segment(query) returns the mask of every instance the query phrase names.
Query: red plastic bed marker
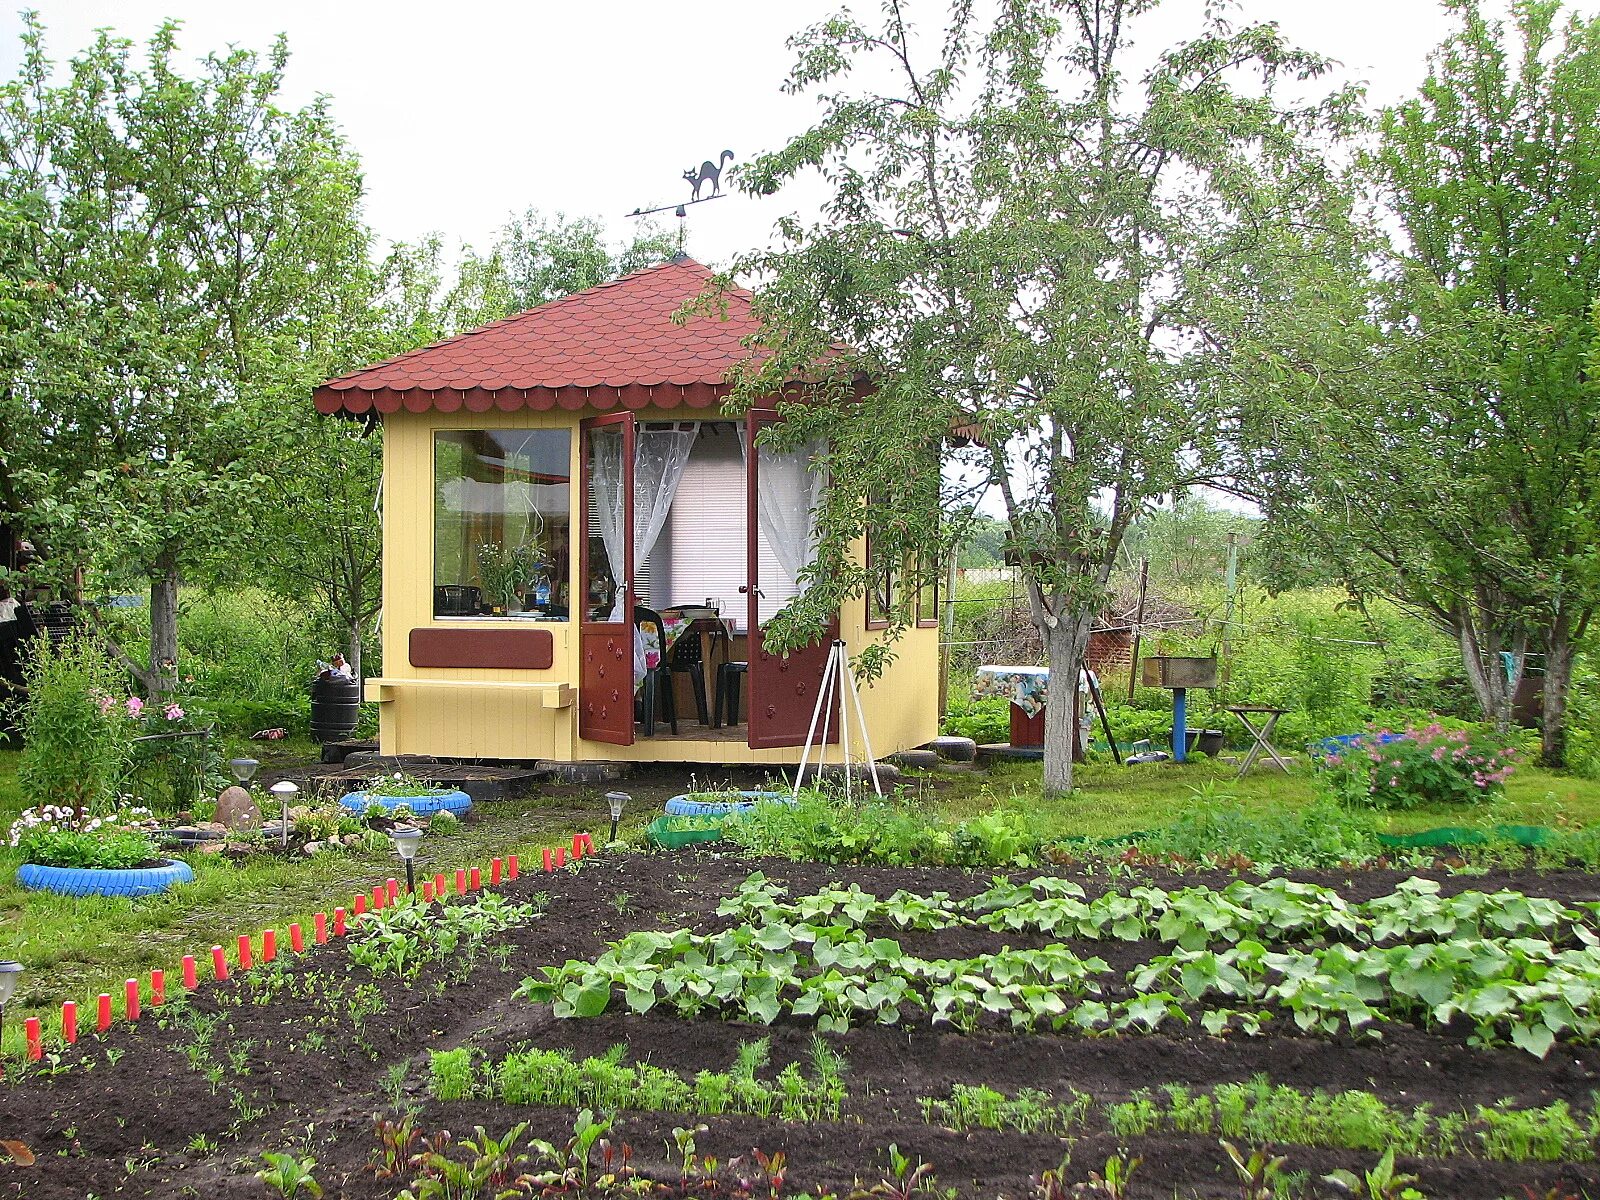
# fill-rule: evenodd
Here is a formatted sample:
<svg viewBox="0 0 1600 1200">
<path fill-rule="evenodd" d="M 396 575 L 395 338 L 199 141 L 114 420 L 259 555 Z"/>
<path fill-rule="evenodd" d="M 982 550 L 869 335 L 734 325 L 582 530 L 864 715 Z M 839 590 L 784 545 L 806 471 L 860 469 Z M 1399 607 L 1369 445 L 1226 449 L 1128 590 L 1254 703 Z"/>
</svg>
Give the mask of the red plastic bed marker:
<svg viewBox="0 0 1600 1200">
<path fill-rule="evenodd" d="M 455 872 L 455 889 L 457 895 L 464 895 L 467 890 L 467 872 L 463 869 L 458 868 Z"/>
<path fill-rule="evenodd" d="M 584 853 L 583 836 L 580 834 L 575 834 L 572 839 L 571 846 L 571 855 L 573 862 L 582 858 Z"/>
<path fill-rule="evenodd" d="M 163 1004 L 165 999 L 165 984 L 164 971 L 158 968 L 152 970 L 150 974 L 150 1002 L 152 1006 L 159 1006 Z"/>
<path fill-rule="evenodd" d="M 110 1029 L 112 1009 L 111 996 L 107 993 L 101 993 L 97 1000 L 97 1030 L 102 1033 Z"/>
<path fill-rule="evenodd" d="M 185 955 L 182 959 L 182 979 L 184 988 L 191 991 L 196 989 L 198 985 L 196 959 L 191 955 Z"/>
<path fill-rule="evenodd" d="M 436 897 L 443 902 L 447 896 L 446 878 L 444 874 L 439 873 L 434 876 L 433 884 Z"/>
<path fill-rule="evenodd" d="M 387 901 L 387 893 L 384 885 L 375 885 L 372 892 L 373 911 L 380 911 L 386 907 Z"/>
<path fill-rule="evenodd" d="M 304 949 L 303 934 L 301 926 L 297 923 L 293 923 L 289 926 L 290 944 L 291 951 L 295 953 L 302 953 Z"/>
<path fill-rule="evenodd" d="M 542 851 L 543 866 L 543 870 L 548 873 L 554 870 L 554 862 L 552 850 L 545 847 Z"/>
<path fill-rule="evenodd" d="M 264 963 L 274 961 L 276 957 L 276 931 L 269 929 L 262 932 L 262 951 L 261 958 Z"/>
<path fill-rule="evenodd" d="M 334 922 L 333 936 L 340 937 L 345 936 L 346 930 L 346 911 L 342 908 L 335 908 L 333 916 Z"/>
<path fill-rule="evenodd" d="M 237 937 L 238 955 L 238 966 L 241 971 L 250 970 L 253 964 L 252 951 L 252 942 L 250 936 L 246 934 L 242 934 Z"/>
<path fill-rule="evenodd" d="M 326 913 L 321 912 L 314 914 L 313 925 L 314 942 L 319 945 L 326 944 L 328 938 Z"/>
<path fill-rule="evenodd" d="M 557 869 L 565 868 L 566 863 L 566 851 L 564 847 L 556 847 L 554 851 L 554 862 Z"/>
<path fill-rule="evenodd" d="M 497 886 L 501 883 L 502 871 L 502 861 L 499 857 L 491 860 L 490 886 Z"/>
<path fill-rule="evenodd" d="M 75 1001 L 68 1000 L 63 1002 L 62 1009 L 62 1032 L 64 1041 L 68 1044 L 75 1044 L 77 1037 L 77 1006 Z"/>
<path fill-rule="evenodd" d="M 469 873 L 469 885 L 472 891 L 477 891 L 481 889 L 481 876 L 479 867 L 472 867 Z"/>
<path fill-rule="evenodd" d="M 353 897 L 352 904 L 352 912 L 353 916 L 359 916 L 366 912 L 367 906 L 367 897 L 363 894 L 357 894 Z"/>
<path fill-rule="evenodd" d="M 509 880 L 514 881 L 518 879 L 519 870 L 518 855 L 512 854 L 506 859 L 507 876 Z"/>
<path fill-rule="evenodd" d="M 124 986 L 126 1018 L 130 1021 L 137 1021 L 140 1016 L 140 986 L 137 979 L 127 979 Z"/>
<path fill-rule="evenodd" d="M 386 881 L 387 898 L 388 902 L 391 906 L 398 903 L 400 891 L 398 881 L 392 877 Z"/>
<path fill-rule="evenodd" d="M 433 884 L 429 881 L 424 881 L 422 888 L 422 899 L 424 903 L 431 903 L 433 899 Z"/>
<path fill-rule="evenodd" d="M 37 1061 L 42 1058 L 42 1038 L 40 1020 L 36 1017 L 29 1017 L 24 1020 L 27 1049 L 27 1055 L 30 1060 Z"/>
<path fill-rule="evenodd" d="M 224 949 L 220 946 L 213 946 L 211 951 L 214 976 L 217 981 L 225 981 L 229 978 L 229 974 Z"/>
</svg>

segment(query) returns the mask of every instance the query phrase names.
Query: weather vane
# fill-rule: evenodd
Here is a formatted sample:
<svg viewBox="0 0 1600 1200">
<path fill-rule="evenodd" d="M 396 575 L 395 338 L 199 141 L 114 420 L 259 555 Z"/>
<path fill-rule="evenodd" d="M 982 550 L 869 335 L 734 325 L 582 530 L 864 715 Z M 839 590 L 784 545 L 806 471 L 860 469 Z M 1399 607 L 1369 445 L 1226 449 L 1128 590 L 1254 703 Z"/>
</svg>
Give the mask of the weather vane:
<svg viewBox="0 0 1600 1200">
<path fill-rule="evenodd" d="M 736 157 L 731 150 L 724 150 L 717 161 L 706 160 L 697 168 L 692 167 L 683 172 L 683 179 L 691 185 L 691 199 L 676 205 L 671 204 L 645 209 L 637 208 L 627 215 L 635 218 L 671 211 L 679 218 L 686 218 L 686 209 L 690 205 L 721 198 L 721 176 L 728 163 Z M 701 196 L 701 190 L 710 183 L 710 195 Z"/>
</svg>

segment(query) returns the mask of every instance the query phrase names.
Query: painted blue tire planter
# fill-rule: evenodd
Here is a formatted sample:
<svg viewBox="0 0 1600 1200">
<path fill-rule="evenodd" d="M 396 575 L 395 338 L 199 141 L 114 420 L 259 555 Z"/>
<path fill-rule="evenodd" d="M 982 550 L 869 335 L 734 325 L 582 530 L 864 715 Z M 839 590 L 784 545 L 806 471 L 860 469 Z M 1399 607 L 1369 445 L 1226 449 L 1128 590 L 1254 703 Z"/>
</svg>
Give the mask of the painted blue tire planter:
<svg viewBox="0 0 1600 1200">
<path fill-rule="evenodd" d="M 422 816 L 441 811 L 447 811 L 457 815 L 464 813 L 472 807 L 472 800 L 464 791 L 453 790 L 425 796 L 402 797 L 375 795 L 360 791 L 347 794 L 339 801 L 342 807 L 358 816 L 364 814 L 368 807 L 375 804 L 389 811 L 406 806 L 414 815 Z"/>
<path fill-rule="evenodd" d="M 751 810 L 759 803 L 776 803 L 793 804 L 794 800 L 788 793 L 757 791 L 742 791 L 736 794 L 747 799 L 735 801 L 701 802 L 691 800 L 685 795 L 674 797 L 665 803 L 665 811 L 668 815 L 681 816 L 715 816 Z"/>
<path fill-rule="evenodd" d="M 191 882 L 195 876 L 188 864 L 174 859 L 153 867 L 129 869 L 72 868 L 25 864 L 18 868 L 17 881 L 24 889 L 49 891 L 66 895 L 144 896 L 163 893 L 176 884 Z"/>
</svg>

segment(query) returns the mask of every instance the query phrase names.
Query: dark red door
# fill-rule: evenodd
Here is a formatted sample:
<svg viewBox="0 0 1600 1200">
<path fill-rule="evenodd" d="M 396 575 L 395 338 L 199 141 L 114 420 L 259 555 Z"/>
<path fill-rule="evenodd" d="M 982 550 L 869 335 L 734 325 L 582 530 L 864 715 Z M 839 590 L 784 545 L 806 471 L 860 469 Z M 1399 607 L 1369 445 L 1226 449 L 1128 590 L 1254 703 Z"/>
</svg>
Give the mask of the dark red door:
<svg viewBox="0 0 1600 1200">
<path fill-rule="evenodd" d="M 761 556 L 760 472 L 763 459 L 771 463 L 771 451 L 757 445 L 756 436 L 762 428 L 781 419 L 771 410 L 753 410 L 746 417 L 747 459 L 747 514 L 749 669 L 748 744 L 753 748 L 803 746 L 811 725 L 832 641 L 839 635 L 836 615 L 822 641 L 789 653 L 767 652 L 761 642 Z M 839 729 L 837 695 L 831 707 L 828 742 L 838 742 Z"/>
<path fill-rule="evenodd" d="M 634 420 L 631 412 L 584 420 L 580 426 L 580 578 L 574 606 L 580 625 L 579 730 L 581 738 L 626 746 L 634 742 L 633 631 L 633 556 Z M 620 511 L 602 512 L 595 500 L 595 463 L 600 458 L 606 475 L 621 487 Z M 621 571 L 617 571 L 607 547 L 607 536 L 620 551 Z"/>
</svg>

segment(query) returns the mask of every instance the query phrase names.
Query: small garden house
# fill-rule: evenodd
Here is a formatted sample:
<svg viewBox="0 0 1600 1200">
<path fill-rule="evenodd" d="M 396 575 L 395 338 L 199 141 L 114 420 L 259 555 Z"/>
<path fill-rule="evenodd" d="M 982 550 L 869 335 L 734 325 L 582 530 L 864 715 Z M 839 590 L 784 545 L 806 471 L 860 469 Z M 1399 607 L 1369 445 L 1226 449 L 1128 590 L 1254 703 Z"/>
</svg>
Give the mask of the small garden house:
<svg viewBox="0 0 1600 1200">
<path fill-rule="evenodd" d="M 813 452 L 778 453 L 751 440 L 777 413 L 760 410 L 734 420 L 722 410 L 730 370 L 750 353 L 741 341 L 757 329 L 746 295 L 732 296 L 725 316 L 672 320 L 711 278 L 707 267 L 681 257 L 325 383 L 314 394 L 320 413 L 382 418 L 385 436 L 383 676 L 366 681 L 366 698 L 379 704 L 383 753 L 522 760 L 645 760 L 729 764 L 797 763 L 811 723 L 829 649 L 823 644 L 786 656 L 763 651 L 762 626 L 792 596 L 815 547 L 811 513 L 825 481 L 811 466 Z M 937 734 L 937 624 L 932 595 L 885 676 L 860 692 L 872 749 L 880 755 L 926 743 Z M 878 635 L 877 596 L 839 613 L 836 629 L 852 653 Z"/>
</svg>

